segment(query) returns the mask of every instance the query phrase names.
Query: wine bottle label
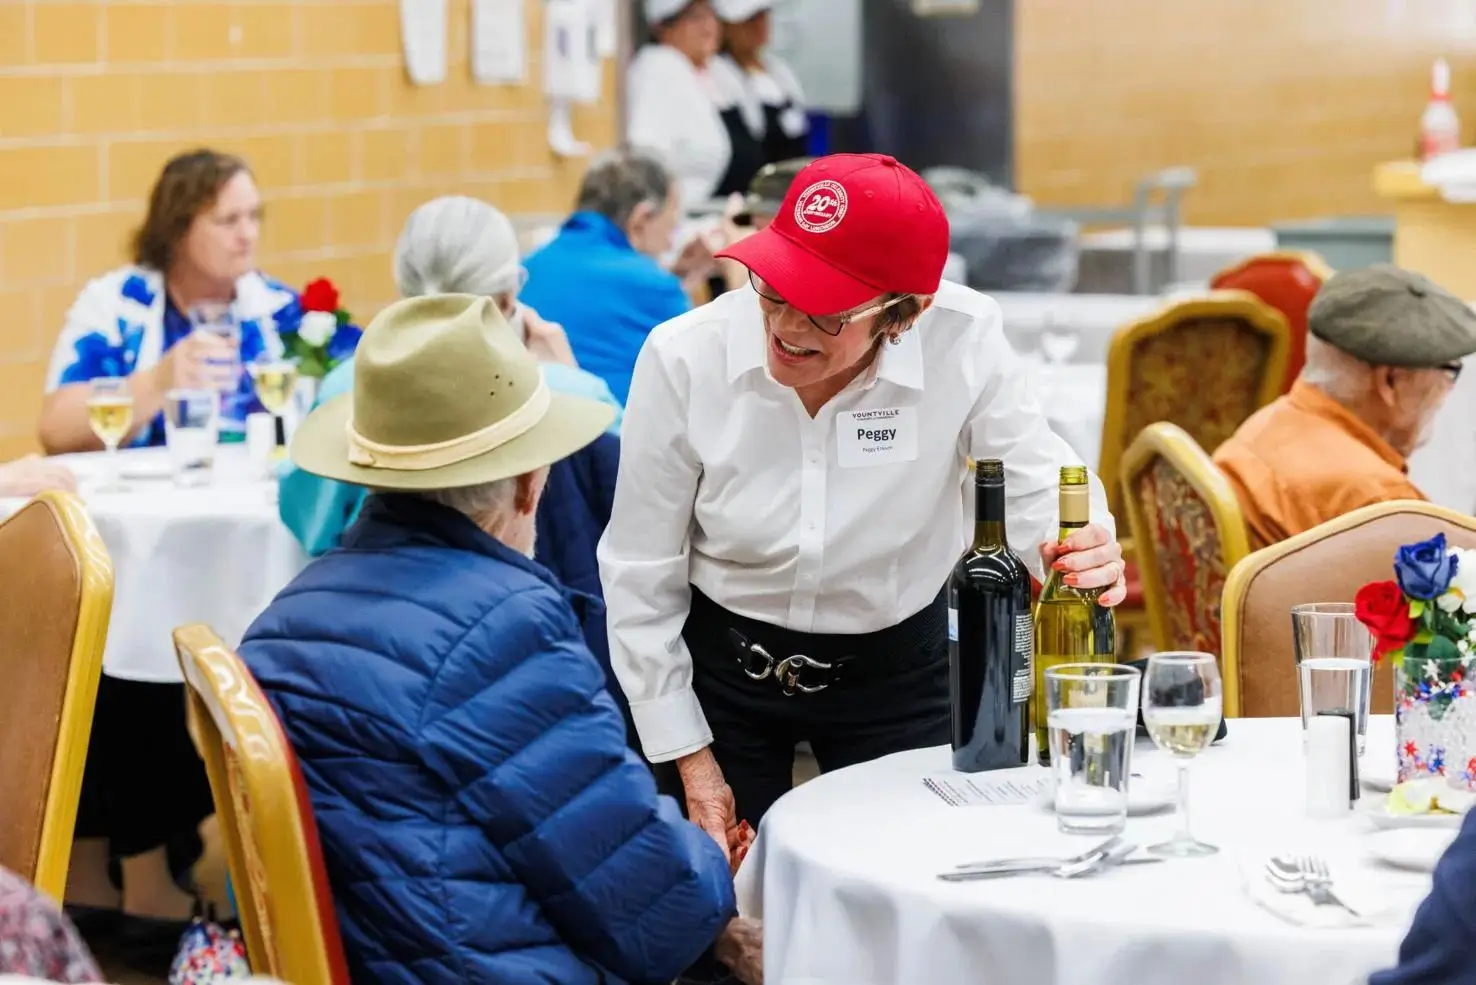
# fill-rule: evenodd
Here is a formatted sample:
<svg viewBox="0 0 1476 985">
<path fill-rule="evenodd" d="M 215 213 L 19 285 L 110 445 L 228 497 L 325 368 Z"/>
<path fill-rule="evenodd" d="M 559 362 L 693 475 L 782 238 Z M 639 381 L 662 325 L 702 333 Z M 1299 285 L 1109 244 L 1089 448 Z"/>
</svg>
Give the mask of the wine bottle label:
<svg viewBox="0 0 1476 985">
<path fill-rule="evenodd" d="M 1012 684 L 1012 702 L 1018 704 L 1030 700 L 1034 690 L 1034 670 L 1033 666 L 1034 644 L 1034 627 L 1031 612 L 1016 614 L 1015 620 L 1013 673 Z"/>
<path fill-rule="evenodd" d="M 948 607 L 948 639 L 950 643 L 957 644 L 959 637 L 959 630 L 958 632 L 959 621 L 958 610 L 953 607 Z"/>
</svg>

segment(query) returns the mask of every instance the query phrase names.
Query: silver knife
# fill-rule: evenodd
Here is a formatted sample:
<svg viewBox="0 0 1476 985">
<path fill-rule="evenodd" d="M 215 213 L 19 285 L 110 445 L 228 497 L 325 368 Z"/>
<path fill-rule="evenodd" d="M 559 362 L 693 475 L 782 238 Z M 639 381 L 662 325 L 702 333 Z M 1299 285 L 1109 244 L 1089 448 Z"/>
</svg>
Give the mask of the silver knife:
<svg viewBox="0 0 1476 985">
<path fill-rule="evenodd" d="M 1066 857 L 1023 857 L 981 861 L 961 864 L 955 867 L 953 871 L 962 873 L 971 872 L 1014 871 L 1022 869 L 1052 869 L 1057 867 L 1086 861 L 1099 854 L 1111 851 L 1121 843 L 1121 836 L 1113 836 L 1105 841 L 1077 855 Z"/>
<path fill-rule="evenodd" d="M 1086 874 L 1107 868 L 1162 863 L 1164 859 L 1156 857 L 1116 857 L 1116 852 L 1109 852 L 1092 859 L 1086 859 L 1066 864 L 1057 863 L 1047 866 L 1033 866 L 1010 868 L 978 869 L 940 873 L 938 877 L 941 881 L 958 882 L 974 881 L 1028 874 L 1060 875 L 1067 877 Z M 1127 849 L 1125 856 L 1136 850 L 1136 846 L 1122 846 Z"/>
</svg>

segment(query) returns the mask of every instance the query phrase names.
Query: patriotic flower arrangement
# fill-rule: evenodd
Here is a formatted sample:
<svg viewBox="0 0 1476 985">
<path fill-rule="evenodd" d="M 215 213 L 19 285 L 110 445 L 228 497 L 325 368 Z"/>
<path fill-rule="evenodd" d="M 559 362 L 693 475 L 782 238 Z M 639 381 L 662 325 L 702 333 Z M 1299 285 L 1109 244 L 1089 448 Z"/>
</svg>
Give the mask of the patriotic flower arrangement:
<svg viewBox="0 0 1476 985">
<path fill-rule="evenodd" d="M 340 306 L 340 292 L 328 278 L 318 278 L 306 285 L 299 298 L 302 314 L 295 329 L 279 328 L 287 355 L 297 358 L 299 375 L 321 379 L 332 369 L 352 356 L 362 335 L 362 330 L 354 324 L 350 313 Z"/>
<path fill-rule="evenodd" d="M 1470 679 L 1476 659 L 1476 550 L 1449 547 L 1443 533 L 1428 540 L 1399 547 L 1394 557 L 1394 579 L 1366 584 L 1355 595 L 1356 616 L 1374 637 L 1373 659 L 1376 663 L 1386 658 L 1396 667 L 1395 702 L 1400 781 L 1430 776 L 1446 776 L 1471 789 L 1476 789 L 1476 700 Z"/>
</svg>

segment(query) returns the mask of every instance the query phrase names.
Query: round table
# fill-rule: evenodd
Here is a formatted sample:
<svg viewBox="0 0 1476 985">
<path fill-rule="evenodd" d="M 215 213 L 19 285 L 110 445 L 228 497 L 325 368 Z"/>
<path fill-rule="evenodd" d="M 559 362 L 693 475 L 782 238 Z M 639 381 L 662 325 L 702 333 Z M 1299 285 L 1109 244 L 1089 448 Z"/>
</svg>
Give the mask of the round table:
<svg viewBox="0 0 1476 985">
<path fill-rule="evenodd" d="M 1031 354 L 1021 358 L 1035 379 L 1038 398 L 1052 430 L 1066 441 L 1086 465 L 1095 471 L 1099 465 L 1107 391 L 1107 372 L 1105 364 L 1089 363 L 1048 363 Z"/>
<path fill-rule="evenodd" d="M 950 807 L 924 786 L 921 778 L 949 770 L 947 747 L 903 753 L 822 776 L 787 793 L 769 812 L 738 878 L 740 910 L 765 921 L 765 980 L 790 985 L 1260 985 L 1365 982 L 1369 972 L 1392 964 L 1411 915 L 1430 885 L 1429 875 L 1384 869 L 1368 857 L 1365 840 L 1374 829 L 1366 818 L 1316 822 L 1305 819 L 1300 723 L 1297 719 L 1231 720 L 1226 740 L 1201 756 L 1192 769 L 1191 805 L 1196 835 L 1222 849 L 1217 856 L 1116 869 L 1092 878 L 1067 881 L 1035 876 L 967 883 L 943 883 L 935 875 L 963 862 L 1007 856 L 1074 853 L 1096 842 L 1058 833 L 1053 816 L 1038 804 Z M 1314 929 L 1288 923 L 1253 902 L 1245 889 L 1248 869 L 1282 852 L 1314 852 L 1326 858 L 1336 876 L 1375 882 L 1395 916 L 1375 927 Z M 1172 779 L 1172 763 L 1143 739 L 1134 755 L 1135 782 L 1164 783 Z M 1174 813 L 1129 820 L 1124 837 L 1143 846 L 1167 839 L 1178 822 Z M 1371 720 L 1368 755 L 1393 757 L 1392 718 Z"/>
<path fill-rule="evenodd" d="M 99 493 L 94 490 L 107 470 L 102 453 L 57 456 L 78 473 L 80 492 L 112 558 L 115 571 L 114 601 L 104 660 L 104 673 L 131 681 L 180 683 L 181 678 L 170 635 L 176 627 L 195 622 L 207 623 L 230 645 L 236 645 L 251 621 L 307 561 L 305 553 L 277 516 L 276 482 L 249 461 L 244 444 L 219 447 L 212 484 L 182 489 L 171 480 L 165 449 L 141 449 L 118 452 L 126 493 Z"/>
</svg>

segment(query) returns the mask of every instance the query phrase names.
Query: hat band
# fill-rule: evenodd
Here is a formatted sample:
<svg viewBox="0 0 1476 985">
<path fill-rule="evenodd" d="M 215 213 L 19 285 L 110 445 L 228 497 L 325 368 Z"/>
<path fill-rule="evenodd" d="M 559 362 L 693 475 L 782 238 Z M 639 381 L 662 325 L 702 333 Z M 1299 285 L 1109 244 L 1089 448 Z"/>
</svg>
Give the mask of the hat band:
<svg viewBox="0 0 1476 985">
<path fill-rule="evenodd" d="M 551 404 L 551 393 L 540 375 L 539 385 L 532 395 L 512 414 L 472 433 L 436 443 L 417 445 L 386 445 L 368 439 L 355 429 L 352 414 L 345 425 L 348 445 L 348 460 L 353 465 L 397 471 L 426 471 L 462 462 L 492 450 L 528 432 L 544 418 Z"/>
</svg>

